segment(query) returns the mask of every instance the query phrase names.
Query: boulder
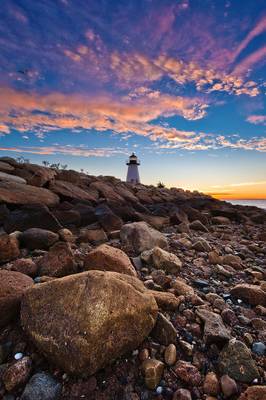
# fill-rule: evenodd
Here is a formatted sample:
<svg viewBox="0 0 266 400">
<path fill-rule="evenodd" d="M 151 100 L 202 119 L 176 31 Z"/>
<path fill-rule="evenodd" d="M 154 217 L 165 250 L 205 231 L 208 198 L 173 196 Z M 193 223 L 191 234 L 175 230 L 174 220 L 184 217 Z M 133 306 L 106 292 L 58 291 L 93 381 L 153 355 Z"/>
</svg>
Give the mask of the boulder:
<svg viewBox="0 0 266 400">
<path fill-rule="evenodd" d="M 179 272 L 182 266 L 182 262 L 180 260 L 175 254 L 167 252 L 167 251 L 162 249 L 159 247 L 155 247 L 152 251 L 152 256 L 151 256 L 153 264 L 155 268 L 165 270 L 166 272 L 175 274 Z"/>
<path fill-rule="evenodd" d="M 13 211 L 9 214 L 5 220 L 4 225 L 5 231 L 9 233 L 17 230 L 20 231 L 24 231 L 31 228 L 38 228 L 47 229 L 56 232 L 63 227 L 62 226 L 52 213 L 47 206 L 43 205 L 28 205 Z"/>
<path fill-rule="evenodd" d="M 22 233 L 19 238 L 21 245 L 31 250 L 36 249 L 47 249 L 53 245 L 53 244 L 59 240 L 59 235 L 51 231 L 42 229 L 40 228 L 30 228 Z"/>
<path fill-rule="evenodd" d="M 259 287 L 260 286 L 249 284 L 239 284 L 237 285 L 231 289 L 231 295 L 237 298 L 239 298 L 251 305 L 257 306 L 258 305 L 266 306 L 266 292 Z"/>
<path fill-rule="evenodd" d="M 147 336 L 153 327 L 157 317 L 157 305 L 153 297 L 139 280 L 131 276 L 114 272 L 90 271 L 54 280 L 50 282 L 35 286 L 25 294 L 22 301 L 21 318 L 23 328 L 43 354 L 52 362 L 59 366 L 69 374 L 86 374 L 91 375 L 125 353 L 137 348 Z"/>
<path fill-rule="evenodd" d="M 33 375 L 30 380 L 27 384 L 21 396 L 21 400 L 56 400 L 60 398 L 62 387 L 62 385 L 58 382 L 49 374 L 44 372 L 40 372 Z"/>
<path fill-rule="evenodd" d="M 251 383 L 255 379 L 259 377 L 259 373 L 250 351 L 244 343 L 240 341 L 235 339 L 231 339 L 227 345 L 223 348 L 220 354 L 218 361 L 218 366 L 221 374 L 227 374 L 232 378 L 238 381 L 246 383 Z"/>
<path fill-rule="evenodd" d="M 27 289 L 33 285 L 33 280 L 29 277 L 21 273 L 12 271 L 0 270 L 0 327 L 7 325 L 17 314 L 19 310 L 21 298 L 23 294 Z"/>
<path fill-rule="evenodd" d="M 214 343 L 219 345 L 220 344 L 224 344 L 228 342 L 231 337 L 229 332 L 224 325 L 221 316 L 204 308 L 197 308 L 196 313 L 204 322 L 204 340 L 206 344 L 210 344 Z"/>
<path fill-rule="evenodd" d="M 95 210 L 95 214 L 99 223 L 106 232 L 110 232 L 116 230 L 120 230 L 123 224 L 123 222 L 120 217 L 119 217 L 113 213 L 111 209 L 106 205 L 99 205 Z"/>
<path fill-rule="evenodd" d="M 21 205 L 30 204 L 44 204 L 48 206 L 53 206 L 59 203 L 59 199 L 56 194 L 45 188 L 40 188 L 33 186 L 14 182 L 0 181 L 0 202 L 4 202 L 10 204 L 17 204 Z"/>
<path fill-rule="evenodd" d="M 135 253 L 140 254 L 142 251 L 151 249 L 157 246 L 161 248 L 167 248 L 168 246 L 167 240 L 164 235 L 160 232 L 151 227 L 145 222 L 133 222 L 135 223 L 124 224 L 120 232 L 120 235 L 123 246 L 133 250 Z"/>
<path fill-rule="evenodd" d="M 15 169 L 15 173 L 23 178 L 25 178 L 28 184 L 33 186 L 42 187 L 48 182 L 54 179 L 57 173 L 55 170 L 47 168 L 44 167 L 39 165 L 27 163 L 25 163 L 22 167 Z"/>
<path fill-rule="evenodd" d="M 135 269 L 132 264 L 128 256 L 121 250 L 110 246 L 105 244 L 104 244 L 89 252 L 84 261 L 84 266 L 86 270 L 94 270 L 113 271 L 130 275 L 137 276 Z"/>
<path fill-rule="evenodd" d="M 16 258 L 20 255 L 19 243 L 16 237 L 11 235 L 5 234 L 1 234 L 0 237 L 0 263 L 6 262 L 12 260 Z"/>
<path fill-rule="evenodd" d="M 54 244 L 46 254 L 37 261 L 37 265 L 39 270 L 39 275 L 46 275 L 52 277 L 60 277 L 71 274 L 76 272 L 76 266 L 73 253 L 69 244 L 65 242 L 59 242 Z"/>
<path fill-rule="evenodd" d="M 15 168 L 11 165 L 5 162 L 1 161 L 0 162 L 0 171 L 4 172 L 9 173 L 15 170 Z"/>
<path fill-rule="evenodd" d="M 0 181 L 14 182 L 16 183 L 25 184 L 27 183 L 26 180 L 18 176 L 9 174 L 4 172 L 0 172 Z"/>
<path fill-rule="evenodd" d="M 91 183 L 89 187 L 89 189 L 91 189 L 95 190 L 100 193 L 101 196 L 105 198 L 108 202 L 118 203 L 122 204 L 126 201 L 114 190 L 113 185 L 104 182 L 98 181 L 94 181 L 96 182 Z"/>
<path fill-rule="evenodd" d="M 94 195 L 87 190 L 86 191 L 73 184 L 72 183 L 58 180 L 49 183 L 49 189 L 53 192 L 57 194 L 61 197 L 65 199 L 72 199 L 91 202 L 95 202 L 97 200 Z"/>
<path fill-rule="evenodd" d="M 89 242 L 95 244 L 99 244 L 107 241 L 109 239 L 108 238 L 104 230 L 97 225 L 99 224 L 95 224 L 95 226 L 92 226 L 88 228 L 84 228 L 80 230 L 80 234 L 78 239 L 82 244 L 82 242 L 85 243 Z"/>
</svg>

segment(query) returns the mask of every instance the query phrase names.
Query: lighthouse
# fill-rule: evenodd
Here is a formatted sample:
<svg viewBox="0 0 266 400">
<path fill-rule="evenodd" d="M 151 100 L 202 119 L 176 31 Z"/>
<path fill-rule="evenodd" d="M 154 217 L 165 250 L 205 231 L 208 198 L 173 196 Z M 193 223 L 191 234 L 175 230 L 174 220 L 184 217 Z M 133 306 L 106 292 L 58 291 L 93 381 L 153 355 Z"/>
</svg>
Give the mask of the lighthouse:
<svg viewBox="0 0 266 400">
<path fill-rule="evenodd" d="M 132 154 L 129 158 L 128 163 L 127 161 L 128 168 L 126 181 L 129 183 L 133 183 L 134 184 L 140 183 L 140 179 L 138 169 L 138 167 L 140 164 L 137 157 L 133 152 Z"/>
</svg>

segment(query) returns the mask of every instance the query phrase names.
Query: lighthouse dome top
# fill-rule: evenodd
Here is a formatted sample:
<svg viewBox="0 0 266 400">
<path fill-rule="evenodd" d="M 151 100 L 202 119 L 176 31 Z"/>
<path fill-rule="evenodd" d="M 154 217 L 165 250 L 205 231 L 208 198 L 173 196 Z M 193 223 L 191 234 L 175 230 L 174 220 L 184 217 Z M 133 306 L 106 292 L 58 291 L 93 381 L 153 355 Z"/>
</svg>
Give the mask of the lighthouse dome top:
<svg viewBox="0 0 266 400">
<path fill-rule="evenodd" d="M 131 164 L 135 164 L 139 165 L 139 162 L 137 156 L 136 157 L 135 153 L 132 153 L 129 157 L 129 162 L 128 160 L 127 165 Z"/>
</svg>

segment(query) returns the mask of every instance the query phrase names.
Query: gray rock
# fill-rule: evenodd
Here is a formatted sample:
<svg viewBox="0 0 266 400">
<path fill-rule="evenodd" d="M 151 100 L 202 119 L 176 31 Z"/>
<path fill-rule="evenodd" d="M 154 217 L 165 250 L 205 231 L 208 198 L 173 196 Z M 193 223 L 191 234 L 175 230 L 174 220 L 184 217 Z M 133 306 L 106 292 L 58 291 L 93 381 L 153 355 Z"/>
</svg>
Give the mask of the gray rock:
<svg viewBox="0 0 266 400">
<path fill-rule="evenodd" d="M 43 372 L 34 374 L 26 386 L 21 397 L 21 400 L 55 400 L 59 398 L 61 393 L 61 384 L 57 382 L 54 378 L 45 372 Z"/>
<path fill-rule="evenodd" d="M 204 329 L 204 340 L 206 344 L 213 344 L 211 343 L 219 344 L 223 344 L 229 341 L 231 337 L 229 332 L 224 325 L 222 319 L 220 315 L 210 311 L 203 308 L 199 308 L 195 313 L 205 322 Z"/>
<path fill-rule="evenodd" d="M 151 336 L 157 341 L 161 344 L 164 345 L 168 346 L 170 344 L 175 344 L 176 342 L 177 333 L 176 330 L 173 325 L 163 314 L 159 313 L 158 312 L 157 320 L 155 325 L 151 333 Z"/>
<path fill-rule="evenodd" d="M 264 355 L 266 351 L 266 347 L 264 343 L 262 342 L 254 342 L 252 346 L 252 350 L 255 354 L 263 356 Z"/>
<path fill-rule="evenodd" d="M 223 349 L 219 357 L 218 364 L 221 374 L 227 374 L 232 378 L 238 381 L 246 383 L 251 383 L 254 379 L 259 378 L 259 373 L 250 351 L 244 343 L 236 339 L 232 339 Z"/>
</svg>

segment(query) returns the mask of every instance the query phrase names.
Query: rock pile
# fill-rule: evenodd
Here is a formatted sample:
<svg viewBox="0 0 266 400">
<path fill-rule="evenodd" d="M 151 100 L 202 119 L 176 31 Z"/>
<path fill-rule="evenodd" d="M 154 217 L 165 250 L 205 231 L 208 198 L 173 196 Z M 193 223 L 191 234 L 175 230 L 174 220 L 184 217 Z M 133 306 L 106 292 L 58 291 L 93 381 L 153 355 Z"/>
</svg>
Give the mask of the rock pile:
<svg viewBox="0 0 266 400">
<path fill-rule="evenodd" d="M 61 400 L 87 398 L 94 400 L 194 400 L 198 399 L 215 400 L 262 400 L 266 395 L 265 374 L 266 356 L 266 212 L 254 207 L 235 206 L 196 192 L 128 184 L 112 177 L 96 177 L 68 170 L 58 171 L 32 164 L 22 164 L 10 158 L 1 158 L 0 163 L 0 398 L 6 400 Z"/>
</svg>

